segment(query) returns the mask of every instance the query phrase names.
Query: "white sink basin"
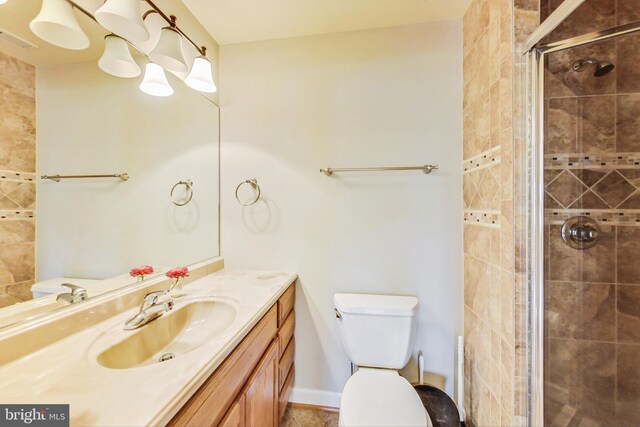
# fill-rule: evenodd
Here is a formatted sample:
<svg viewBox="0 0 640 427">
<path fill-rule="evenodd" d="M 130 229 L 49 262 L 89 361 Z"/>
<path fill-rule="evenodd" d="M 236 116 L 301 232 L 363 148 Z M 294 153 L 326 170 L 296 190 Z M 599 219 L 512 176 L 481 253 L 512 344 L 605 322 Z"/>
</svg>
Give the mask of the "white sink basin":
<svg viewBox="0 0 640 427">
<path fill-rule="evenodd" d="M 128 369 L 160 363 L 162 359 L 169 360 L 189 352 L 205 344 L 221 334 L 231 325 L 236 317 L 237 310 L 231 303 L 219 300 L 192 300 L 176 301 L 176 308 L 136 330 L 128 331 L 122 330 L 123 325 L 118 325 L 121 330 L 118 335 L 121 339 L 99 352 L 96 359 L 99 364 L 109 369 Z M 102 337 L 95 341 L 94 346 L 105 346 L 104 339 L 107 337 Z M 114 334 L 109 334 L 110 342 Z"/>
</svg>

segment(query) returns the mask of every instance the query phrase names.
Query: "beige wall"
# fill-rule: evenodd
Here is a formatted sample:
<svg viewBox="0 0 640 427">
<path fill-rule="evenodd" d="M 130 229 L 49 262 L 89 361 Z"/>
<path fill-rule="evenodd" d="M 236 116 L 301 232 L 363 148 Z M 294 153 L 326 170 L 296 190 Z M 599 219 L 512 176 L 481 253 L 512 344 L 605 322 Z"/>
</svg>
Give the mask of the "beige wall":
<svg viewBox="0 0 640 427">
<path fill-rule="evenodd" d="M 460 168 L 462 115 L 461 36 L 459 20 L 442 22 L 273 41 L 221 46 L 222 111 L 223 115 L 222 158 L 223 256 L 228 267 L 296 271 L 300 277 L 296 306 L 296 380 L 293 400 L 316 404 L 339 405 L 340 392 L 349 376 L 349 364 L 338 340 L 332 294 L 344 291 L 413 294 L 420 299 L 418 339 L 407 375 L 416 380 L 415 353 L 423 351 L 429 379 L 442 382 L 449 393 L 454 391 L 455 338 L 462 330 L 462 188 Z M 327 177 L 318 172 L 321 167 L 396 165 L 409 165 L 437 163 L 441 169 L 427 176 L 417 172 L 346 174 Z M 244 209 L 234 200 L 235 185 L 248 178 L 256 178 L 262 189 L 262 201 Z"/>
<path fill-rule="evenodd" d="M 35 221 L 34 217 L 35 201 L 35 104 L 35 68 L 0 52 L 0 307 L 31 299 L 30 288 L 34 278 L 35 234 Z"/>
</svg>

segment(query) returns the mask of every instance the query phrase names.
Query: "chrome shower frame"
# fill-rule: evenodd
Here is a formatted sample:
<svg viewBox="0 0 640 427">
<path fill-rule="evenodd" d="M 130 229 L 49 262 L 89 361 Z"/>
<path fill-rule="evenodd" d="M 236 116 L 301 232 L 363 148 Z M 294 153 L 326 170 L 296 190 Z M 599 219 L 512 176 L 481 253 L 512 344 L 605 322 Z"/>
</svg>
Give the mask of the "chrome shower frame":
<svg viewBox="0 0 640 427">
<path fill-rule="evenodd" d="M 527 322 L 528 372 L 529 376 L 528 387 L 528 410 L 527 425 L 533 427 L 544 426 L 544 201 L 544 131 L 545 113 L 544 109 L 545 89 L 545 64 L 546 56 L 553 53 L 622 36 L 640 32 L 640 21 L 633 23 L 548 44 L 533 47 L 524 53 L 526 60 L 526 91 L 525 95 L 526 109 L 526 144 L 524 156 L 526 160 L 526 248 L 527 302 L 528 307 Z M 547 34 L 541 34 L 540 39 Z"/>
</svg>

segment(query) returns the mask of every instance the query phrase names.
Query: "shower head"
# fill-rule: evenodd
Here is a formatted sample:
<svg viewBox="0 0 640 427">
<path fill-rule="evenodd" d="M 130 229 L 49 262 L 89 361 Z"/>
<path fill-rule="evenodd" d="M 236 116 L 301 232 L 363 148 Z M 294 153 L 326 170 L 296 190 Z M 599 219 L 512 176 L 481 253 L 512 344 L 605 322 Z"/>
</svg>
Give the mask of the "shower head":
<svg viewBox="0 0 640 427">
<path fill-rule="evenodd" d="M 609 74 L 616 66 L 610 62 L 606 61 L 601 61 L 594 59 L 589 59 L 582 59 L 577 61 L 573 63 L 572 69 L 577 72 L 583 72 L 588 65 L 595 65 L 594 77 L 600 77 Z"/>
</svg>

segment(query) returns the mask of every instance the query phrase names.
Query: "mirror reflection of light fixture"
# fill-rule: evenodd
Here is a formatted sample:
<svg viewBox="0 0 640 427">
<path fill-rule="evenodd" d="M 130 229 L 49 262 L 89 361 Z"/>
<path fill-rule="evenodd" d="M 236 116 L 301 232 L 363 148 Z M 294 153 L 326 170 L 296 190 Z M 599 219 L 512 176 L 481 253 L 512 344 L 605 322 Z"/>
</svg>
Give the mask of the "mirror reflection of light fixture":
<svg viewBox="0 0 640 427">
<path fill-rule="evenodd" d="M 48 43 L 64 48 L 74 50 L 79 50 L 86 49 L 90 44 L 89 39 L 79 25 L 72 6 L 65 0 L 43 0 L 41 9 L 38 15 L 30 22 L 29 26 L 33 33 Z"/>
<path fill-rule="evenodd" d="M 116 34 L 133 42 L 140 41 L 144 41 L 149 38 L 149 34 L 143 22 L 140 12 L 140 0 L 106 0 L 104 4 L 95 12 L 95 19 L 106 29 Z"/>
<path fill-rule="evenodd" d="M 166 22 L 158 12 L 154 10 L 149 10 L 143 14 L 143 22 L 149 34 L 149 38 L 145 41 L 135 43 L 138 48 L 147 55 L 153 50 L 159 41 L 162 29 L 166 26 Z"/>
<path fill-rule="evenodd" d="M 142 82 L 140 83 L 139 88 L 146 94 L 159 97 L 167 97 L 172 95 L 174 91 L 167 79 L 164 69 L 160 65 L 150 62 L 145 65 L 145 74 Z"/>
<path fill-rule="evenodd" d="M 154 62 L 170 71 L 180 73 L 188 71 L 188 67 L 186 63 L 182 49 L 182 37 L 176 28 L 175 17 L 171 16 L 172 22 L 170 26 L 165 26 L 161 32 L 160 38 L 157 44 L 149 54 L 149 58 Z"/>
<path fill-rule="evenodd" d="M 141 72 L 140 68 L 131 56 L 127 42 L 117 35 L 111 34 L 105 37 L 105 49 L 103 54 L 98 63 L 100 68 L 107 73 L 117 77 L 126 78 L 131 78 L 139 76 Z"/>
<path fill-rule="evenodd" d="M 184 81 L 191 88 L 198 91 L 208 93 L 213 93 L 217 91 L 216 85 L 213 80 L 212 71 L 212 64 L 203 54 L 195 58 L 190 72 Z M 206 56 L 206 48 L 201 48 Z"/>
<path fill-rule="evenodd" d="M 9 0 L 0 0 L 0 5 L 6 4 L 8 1 Z"/>
</svg>

